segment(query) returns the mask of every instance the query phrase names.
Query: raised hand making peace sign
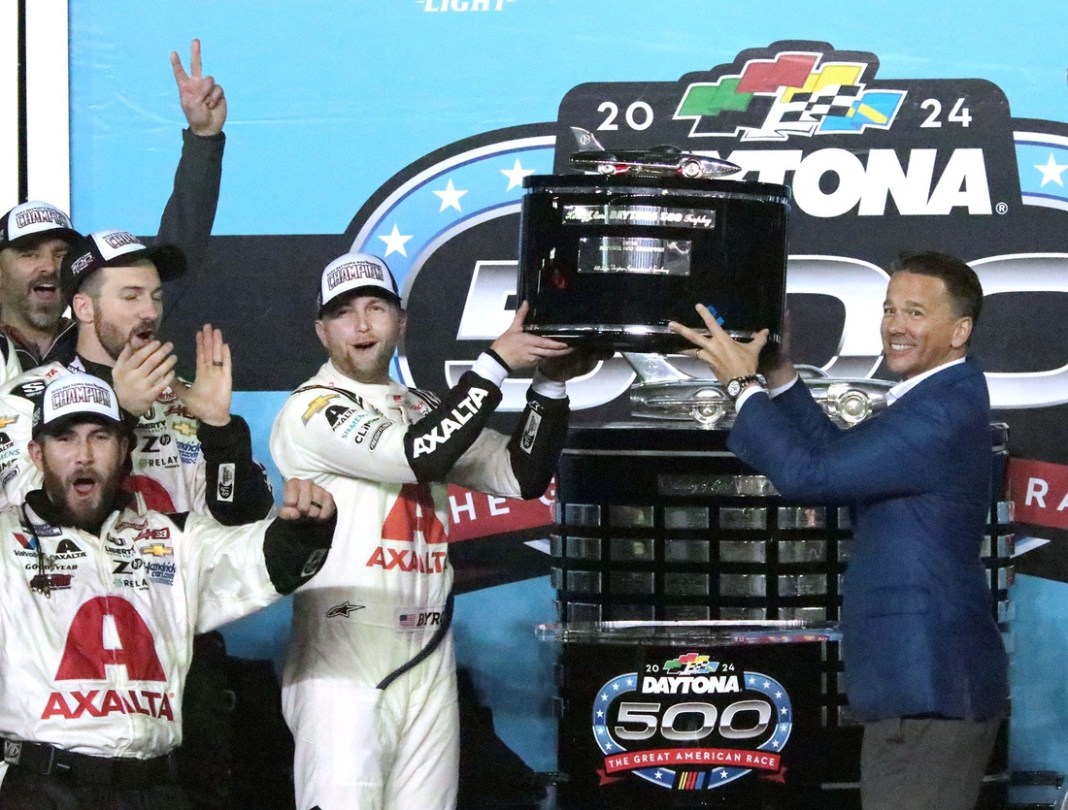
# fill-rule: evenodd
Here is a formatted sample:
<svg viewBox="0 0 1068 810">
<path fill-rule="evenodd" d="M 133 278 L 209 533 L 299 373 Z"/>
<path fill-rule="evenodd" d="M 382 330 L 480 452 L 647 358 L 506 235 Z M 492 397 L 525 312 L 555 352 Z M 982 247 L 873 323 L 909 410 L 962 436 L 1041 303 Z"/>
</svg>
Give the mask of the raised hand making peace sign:
<svg viewBox="0 0 1068 810">
<path fill-rule="evenodd" d="M 227 102 L 221 85 L 217 84 L 212 76 L 204 76 L 202 70 L 201 47 L 199 39 L 194 39 L 191 44 L 190 73 L 187 74 L 177 52 L 172 51 L 170 57 L 173 70 L 180 97 L 180 103 L 191 131 L 198 136 L 212 136 L 222 131 L 227 115 Z"/>
</svg>

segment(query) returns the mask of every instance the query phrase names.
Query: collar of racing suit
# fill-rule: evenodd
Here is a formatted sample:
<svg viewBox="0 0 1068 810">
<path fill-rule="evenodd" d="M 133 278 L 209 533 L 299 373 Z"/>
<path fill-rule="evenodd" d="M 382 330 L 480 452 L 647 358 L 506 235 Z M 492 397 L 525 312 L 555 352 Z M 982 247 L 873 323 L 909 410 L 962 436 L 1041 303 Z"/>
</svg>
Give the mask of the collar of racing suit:
<svg viewBox="0 0 1068 810">
<path fill-rule="evenodd" d="M 58 324 L 56 334 L 49 348 L 42 355 L 34 343 L 28 340 L 15 328 L 9 325 L 0 325 L 0 330 L 12 340 L 21 367 L 24 372 L 50 362 L 59 362 L 66 366 L 74 358 L 77 336 L 76 321 L 64 317 Z"/>
<path fill-rule="evenodd" d="M 84 371 L 105 381 L 110 385 L 114 385 L 113 380 L 113 367 L 88 360 L 79 354 L 75 354 L 77 362 Z"/>
</svg>

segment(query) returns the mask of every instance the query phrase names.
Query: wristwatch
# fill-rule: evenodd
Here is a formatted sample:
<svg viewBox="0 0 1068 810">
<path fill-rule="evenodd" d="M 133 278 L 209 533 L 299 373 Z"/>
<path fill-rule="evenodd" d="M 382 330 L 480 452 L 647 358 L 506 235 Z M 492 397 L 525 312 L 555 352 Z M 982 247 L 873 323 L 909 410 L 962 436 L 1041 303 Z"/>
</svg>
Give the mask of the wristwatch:
<svg viewBox="0 0 1068 810">
<path fill-rule="evenodd" d="M 753 383 L 759 383 L 759 378 L 755 375 L 744 375 L 746 376 L 735 377 L 728 381 L 726 388 L 727 393 L 732 399 L 736 399 L 746 387 Z"/>
</svg>

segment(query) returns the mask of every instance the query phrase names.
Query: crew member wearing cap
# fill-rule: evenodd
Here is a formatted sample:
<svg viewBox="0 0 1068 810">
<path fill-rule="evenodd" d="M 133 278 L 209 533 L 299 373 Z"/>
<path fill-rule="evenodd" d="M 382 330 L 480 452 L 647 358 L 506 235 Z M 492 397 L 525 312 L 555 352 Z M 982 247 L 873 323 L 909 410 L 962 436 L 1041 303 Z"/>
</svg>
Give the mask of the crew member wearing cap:
<svg viewBox="0 0 1068 810">
<path fill-rule="evenodd" d="M 184 810 L 190 806 L 175 782 L 171 753 L 182 739 L 181 699 L 192 652 L 192 636 L 258 610 L 306 582 L 322 566 L 334 529 L 335 513 L 331 494 L 308 481 L 287 481 L 280 517 L 232 528 L 196 514 L 166 514 L 146 508 L 143 499 L 119 489 L 129 438 L 112 388 L 91 374 L 72 374 L 53 380 L 37 397 L 30 454 L 43 475 L 43 488 L 30 493 L 24 505 L 0 510 L 0 535 L 9 539 L 0 548 L 0 736 L 3 742 L 0 805 L 6 808 L 63 808 L 67 810 Z"/>
<path fill-rule="evenodd" d="M 369 254 L 346 254 L 327 265 L 321 276 L 315 330 L 330 359 L 290 397 L 275 421 L 269 446 L 282 475 L 312 478 L 332 493 L 340 511 L 332 554 L 315 585 L 296 593 L 292 632 L 283 674 L 283 711 L 295 737 L 296 809 L 386 808 L 430 810 L 455 807 L 458 775 L 458 720 L 454 652 L 450 628 L 453 576 L 447 554 L 447 481 L 505 497 L 541 497 L 549 483 L 566 435 L 569 409 L 563 380 L 592 369 L 593 360 L 557 341 L 522 331 L 527 305 L 520 306 L 513 323 L 440 400 L 429 392 L 408 388 L 389 378 L 390 361 L 408 326 L 396 282 L 383 260 Z M 501 385 L 513 370 L 536 367 L 525 410 L 511 439 L 485 426 L 502 398 Z"/>
<path fill-rule="evenodd" d="M 10 442 L 0 459 L 0 478 L 7 501 L 20 504 L 26 493 L 39 485 L 39 471 L 20 450 L 28 441 L 32 399 L 46 382 L 73 372 L 88 372 L 115 386 L 120 403 L 135 425 L 127 489 L 143 493 L 151 509 L 208 513 L 224 524 L 234 525 L 268 516 L 274 498 L 261 466 L 253 460 L 248 426 L 241 417 L 230 414 L 232 376 L 230 352 L 219 330 L 206 325 L 197 335 L 197 368 L 194 382 L 189 386 L 175 380 L 170 342 L 161 344 L 156 337 L 162 310 L 162 282 L 182 276 L 187 267 L 180 249 L 170 246 L 146 246 L 129 232 L 108 229 L 74 241 L 61 266 L 60 281 L 63 295 L 70 300 L 77 323 L 77 352 L 69 364 L 51 363 L 22 374 L 0 390 L 0 414 L 11 422 L 4 428 Z"/>
<path fill-rule="evenodd" d="M 73 322 L 61 317 L 66 304 L 58 289 L 58 269 L 70 241 L 79 237 L 66 214 L 50 204 L 38 201 L 29 201 L 9 210 L 0 220 L 0 332 L 3 336 L 0 345 L 4 360 L 3 383 L 40 363 L 48 356 L 69 353 L 73 350 Z"/>
<path fill-rule="evenodd" d="M 12 342 L 0 340 L 0 351 L 7 362 L 12 346 L 16 352 L 18 365 L 23 371 L 50 361 L 70 362 L 76 346 L 75 323 L 61 316 L 69 301 L 64 299 L 57 283 L 60 264 L 70 242 L 79 237 L 66 213 L 48 203 L 34 200 L 17 205 L 0 218 L 0 329 Z M 181 245 L 192 265 L 198 267 L 204 262 L 219 196 L 227 103 L 222 89 L 211 76 L 203 76 L 199 40 L 193 40 L 190 71 L 187 75 L 177 54 L 172 51 L 171 62 L 188 128 L 183 131 L 183 149 L 175 177 L 173 192 L 162 215 L 157 242 Z"/>
<path fill-rule="evenodd" d="M 71 302 L 76 321 L 76 355 L 66 364 L 55 362 L 28 371 L 0 390 L 0 415 L 18 419 L 5 429 L 10 442 L 0 454 L 0 478 L 4 495 L 15 504 L 40 483 L 40 473 L 25 455 L 31 397 L 47 380 L 75 371 L 87 371 L 117 387 L 120 401 L 134 427 L 129 473 L 122 482 L 126 490 L 141 493 L 149 507 L 163 512 L 188 511 L 210 515 L 226 525 L 236 525 L 268 517 L 275 502 L 263 468 L 253 459 L 249 429 L 242 418 L 230 415 L 232 358 L 219 330 L 205 326 L 197 335 L 195 382 L 191 387 L 174 380 L 172 346 L 155 338 L 161 317 L 162 283 L 182 276 L 187 266 L 179 249 L 165 245 L 147 246 L 125 231 L 105 231 L 74 241 L 60 269 L 62 295 Z M 224 760 L 229 751 L 225 738 L 212 731 L 219 723 L 212 699 L 217 683 L 195 666 L 187 704 L 181 708 L 187 719 L 187 743 L 178 759 L 183 784 L 192 798 L 204 790 L 202 761 Z M 210 667 L 211 656 L 200 659 Z"/>
</svg>

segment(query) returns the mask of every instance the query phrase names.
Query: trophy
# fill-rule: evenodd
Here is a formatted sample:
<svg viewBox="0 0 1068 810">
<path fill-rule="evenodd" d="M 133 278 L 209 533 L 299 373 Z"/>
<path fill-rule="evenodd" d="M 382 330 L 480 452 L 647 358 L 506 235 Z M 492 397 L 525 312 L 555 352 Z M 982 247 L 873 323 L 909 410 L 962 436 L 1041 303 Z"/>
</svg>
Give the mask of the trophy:
<svg viewBox="0 0 1068 810">
<path fill-rule="evenodd" d="M 520 299 L 531 303 L 525 329 L 568 342 L 622 351 L 667 353 L 683 348 L 686 342 L 668 330 L 671 320 L 705 331 L 694 305 L 704 303 L 731 336 L 744 339 L 767 327 L 773 344 L 780 340 L 783 321 L 789 189 L 783 185 L 723 179 L 741 170 L 735 164 L 662 145 L 647 150 L 607 151 L 587 131 L 573 128 L 581 146 L 594 146 L 571 155 L 571 164 L 592 173 L 527 177 L 522 205 L 518 288 Z"/>
</svg>

